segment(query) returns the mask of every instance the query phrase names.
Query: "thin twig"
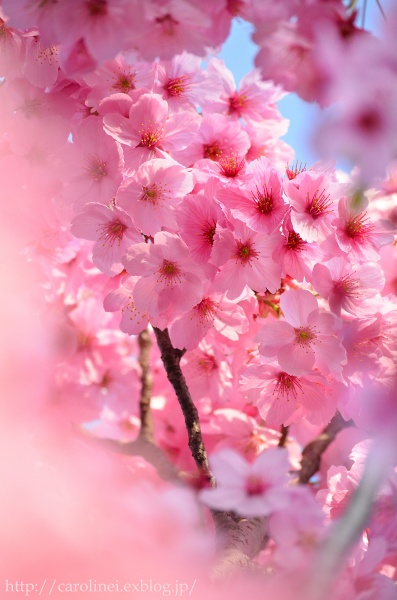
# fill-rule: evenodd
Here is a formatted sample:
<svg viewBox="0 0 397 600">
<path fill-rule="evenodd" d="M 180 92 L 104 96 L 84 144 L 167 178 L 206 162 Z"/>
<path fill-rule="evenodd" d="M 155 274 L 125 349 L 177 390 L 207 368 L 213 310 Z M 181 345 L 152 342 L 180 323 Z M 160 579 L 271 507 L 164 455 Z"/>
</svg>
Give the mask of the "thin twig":
<svg viewBox="0 0 397 600">
<path fill-rule="evenodd" d="M 139 362 L 141 369 L 141 378 L 140 413 L 141 427 L 139 437 L 144 439 L 150 442 L 154 442 L 153 429 L 153 423 L 150 403 L 152 394 L 153 380 L 150 367 L 150 353 L 152 342 L 148 329 L 144 329 L 138 336 L 139 351 Z"/>
<path fill-rule="evenodd" d="M 330 444 L 335 438 L 338 432 L 345 428 L 353 425 L 352 421 L 345 422 L 341 415 L 338 411 L 328 425 L 317 437 L 305 447 L 302 453 L 301 469 L 298 474 L 298 483 L 308 483 L 311 477 L 319 470 L 321 461 L 321 456 Z"/>
<path fill-rule="evenodd" d="M 193 457 L 200 472 L 209 483 L 214 487 L 215 485 L 215 479 L 209 467 L 207 454 L 202 436 L 198 412 L 192 399 L 180 366 L 180 361 L 185 351 L 173 348 L 167 329 L 163 330 L 153 327 L 161 354 L 161 357 L 169 380 L 173 387 L 182 410 L 185 420 L 186 427 L 188 434 L 188 443 Z"/>
</svg>

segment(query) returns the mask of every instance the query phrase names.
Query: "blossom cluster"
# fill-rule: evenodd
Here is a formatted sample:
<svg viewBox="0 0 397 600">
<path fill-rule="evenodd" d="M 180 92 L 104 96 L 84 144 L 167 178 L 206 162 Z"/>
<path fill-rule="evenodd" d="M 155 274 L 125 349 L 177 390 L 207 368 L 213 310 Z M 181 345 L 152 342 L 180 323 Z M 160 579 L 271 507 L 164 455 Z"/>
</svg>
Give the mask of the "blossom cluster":
<svg viewBox="0 0 397 600">
<path fill-rule="evenodd" d="M 396 229 L 395 147 L 396 48 L 390 23 L 382 43 L 355 24 L 357 14 L 340 2 L 234 0 L 202 3 L 197 0 L 111 0 L 57 1 L 3 0 L 0 6 L 0 108 L 3 127 L 0 139 L 0 174 L 4 201 L 2 228 L 16 231 L 15 255 L 22 250 L 37 282 L 27 289 L 45 330 L 51 333 L 52 373 L 48 377 L 50 417 L 61 429 L 70 423 L 98 438 L 125 444 L 137 440 L 141 423 L 139 409 L 142 371 L 138 364 L 140 333 L 167 329 L 173 347 L 182 352 L 181 368 L 200 417 L 203 436 L 217 482 L 217 489 L 187 490 L 182 500 L 143 461 L 128 465 L 137 481 L 148 486 L 149 509 L 143 510 L 145 526 L 154 532 L 150 514 L 171 512 L 178 556 L 184 552 L 185 536 L 192 531 L 199 546 L 195 559 L 204 564 L 209 542 L 199 532 L 197 503 L 248 518 L 267 517 L 270 543 L 259 555 L 258 564 L 276 574 L 270 585 L 288 599 L 301 572 L 307 572 L 333 521 L 341 515 L 359 484 L 371 439 L 387 420 L 397 419 L 387 393 L 394 389 L 397 344 Z M 390 467 L 384 487 L 379 492 L 371 522 L 354 547 L 333 597 L 364 599 L 363 590 L 392 599 L 397 565 L 396 518 L 385 519 L 397 502 L 396 471 Z M 295 161 L 293 149 L 281 139 L 289 126 L 276 104 L 288 91 L 296 91 L 305 99 L 337 106 L 335 121 L 318 129 L 318 144 L 331 153 L 347 153 L 360 167 L 349 176 L 338 171 L 330 159 L 307 166 Z M 154 344 L 150 363 L 154 378 L 152 405 L 155 442 L 179 471 L 194 472 L 183 416 Z M 237 15 L 255 24 L 254 39 L 260 47 L 255 67 L 237 86 L 230 69 L 214 54 L 228 36 L 232 19 Z M 353 425 L 341 432 L 327 452 L 316 482 L 310 487 L 293 486 L 305 446 L 339 414 Z M 186 501 L 186 514 L 178 516 L 174 506 Z M 280 432 L 288 431 L 287 441 L 280 445 Z M 337 61 L 330 62 L 329 47 L 334 48 Z M 131 519 L 142 519 L 137 509 Z M 378 189 L 363 189 L 370 182 Z"/>
</svg>

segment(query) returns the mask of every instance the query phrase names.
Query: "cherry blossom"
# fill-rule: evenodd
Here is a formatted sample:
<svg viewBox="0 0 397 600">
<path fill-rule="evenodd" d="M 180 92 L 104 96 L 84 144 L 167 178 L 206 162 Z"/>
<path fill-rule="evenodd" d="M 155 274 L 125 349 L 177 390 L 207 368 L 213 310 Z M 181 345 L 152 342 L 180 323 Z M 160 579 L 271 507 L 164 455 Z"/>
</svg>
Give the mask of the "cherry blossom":
<svg viewBox="0 0 397 600">
<path fill-rule="evenodd" d="M 65 155 L 65 172 L 67 184 L 63 193 L 64 200 L 72 202 L 76 210 L 83 208 L 88 202 L 94 202 L 106 205 L 111 202 L 122 180 L 121 170 L 124 163 L 122 151 L 120 145 L 104 133 L 101 120 L 96 117 L 90 117 L 81 123 L 77 130 L 73 134 L 73 142 Z"/>
<path fill-rule="evenodd" d="M 107 107 L 107 113 L 104 117 L 104 127 L 106 132 L 119 142 L 131 147 L 128 157 L 131 162 L 130 168 L 137 167 L 146 160 L 153 158 L 165 158 L 168 151 L 173 155 L 174 151 L 183 149 L 189 144 L 191 135 L 197 126 L 197 120 L 189 110 L 168 117 L 168 103 L 157 94 L 143 93 L 135 104 L 131 101 L 128 118 L 118 112 L 110 112 Z M 115 103 L 114 110 L 119 110 Z"/>
<path fill-rule="evenodd" d="M 201 501 L 215 509 L 232 510 L 240 515 L 255 516 L 269 515 L 282 507 L 286 507 L 289 503 L 289 498 L 287 485 L 288 481 L 287 473 L 289 468 L 287 455 L 284 449 L 269 449 L 261 454 L 250 464 L 233 449 L 224 449 L 211 456 L 211 463 L 218 482 L 218 488 L 211 490 L 203 490 L 200 494 Z"/>
<path fill-rule="evenodd" d="M 332 232 L 331 222 L 335 217 L 336 205 L 335 200 L 328 191 L 329 183 L 324 173 L 317 173 L 310 171 L 305 171 L 289 182 L 286 188 L 286 193 L 292 206 L 291 217 L 292 224 L 296 232 L 307 242 L 320 242 L 327 238 Z"/>
<path fill-rule="evenodd" d="M 256 404 L 261 415 L 269 426 L 274 427 L 291 424 L 300 420 L 304 417 L 311 423 L 318 425 L 328 423 L 336 409 L 335 403 L 331 398 L 332 387 L 322 375 L 315 371 L 309 371 L 300 377 L 282 369 L 278 363 L 272 362 L 259 365 L 252 365 L 242 372 L 241 389 Z"/>
<path fill-rule="evenodd" d="M 209 330 L 213 327 L 222 335 L 231 340 L 237 341 L 240 333 L 244 333 L 248 329 L 248 325 L 245 313 L 241 307 L 225 299 L 223 294 L 215 293 L 207 284 L 207 290 L 201 301 L 183 316 L 175 320 L 170 327 L 170 337 L 174 346 L 178 348 L 190 350 L 196 347 L 200 341 L 204 338 Z"/>
<path fill-rule="evenodd" d="M 354 268 L 347 263 L 341 258 L 334 258 L 324 264 L 316 264 L 313 269 L 313 275 L 312 282 L 315 289 L 320 293 L 322 297 L 328 300 L 331 310 L 340 317 L 341 309 L 354 315 L 363 316 L 371 311 L 371 304 L 365 301 L 373 297 L 373 295 L 382 290 L 385 282 L 383 273 L 376 265 L 364 265 Z"/>
<path fill-rule="evenodd" d="M 71 224 L 71 232 L 77 237 L 94 241 L 96 242 L 93 248 L 93 263 L 108 276 L 112 276 L 121 272 L 124 268 L 120 261 L 126 252 L 128 247 L 132 244 L 141 242 L 142 238 L 134 226 L 132 221 L 125 212 L 113 206 L 109 208 L 100 204 L 90 203 L 85 206 L 84 211 L 75 217 Z"/>
<path fill-rule="evenodd" d="M 240 221 L 235 221 L 234 233 L 227 229 L 221 229 L 215 235 L 211 258 L 214 263 L 221 268 L 215 279 L 214 286 L 220 291 L 226 291 L 226 297 L 232 300 L 240 296 L 246 286 L 258 292 L 263 292 L 268 289 L 272 293 L 276 292 L 280 285 L 281 268 L 272 260 L 272 253 L 280 244 L 281 238 L 277 230 L 266 238 L 250 229 Z"/>
<path fill-rule="evenodd" d="M 143 163 L 136 172 L 134 176 L 125 180 L 119 189 L 116 198 L 117 205 L 124 209 L 132 218 L 137 226 L 145 235 L 152 236 L 164 227 L 177 230 L 177 224 L 174 215 L 174 210 L 185 195 L 193 190 L 193 174 L 180 165 L 169 159 L 153 159 Z"/>
<path fill-rule="evenodd" d="M 320 312 L 316 299 L 309 291 L 299 289 L 285 291 L 280 300 L 280 306 L 286 320 L 266 323 L 255 338 L 260 342 L 259 352 L 268 357 L 276 356 L 282 369 L 293 375 L 298 376 L 305 374 L 315 365 L 324 373 L 333 372 L 334 374 L 341 373 L 346 354 L 344 349 L 335 334 L 336 330 L 335 322 L 330 314 Z"/>
<path fill-rule="evenodd" d="M 256 232 L 265 233 L 271 233 L 278 229 L 288 208 L 282 197 L 282 185 L 281 180 L 276 171 L 268 160 L 263 157 L 250 163 L 247 167 L 239 187 L 220 188 L 216 195 L 218 200 L 229 209 L 234 218 L 239 219 Z"/>
<path fill-rule="evenodd" d="M 174 315 L 190 309 L 202 300 L 203 285 L 201 275 L 203 270 L 193 263 L 190 257 L 188 248 L 177 235 L 162 231 L 154 236 L 154 244 L 147 244 L 143 243 L 131 245 L 122 262 L 130 275 L 140 275 L 141 277 L 134 287 L 133 296 L 135 305 L 139 310 L 156 316 L 165 311 L 169 311 Z"/>
<path fill-rule="evenodd" d="M 364 210 L 362 204 L 356 206 L 351 202 L 349 198 L 342 198 L 338 204 L 339 218 L 335 220 L 333 224 L 336 228 L 335 236 L 339 247 L 344 253 L 348 253 L 353 261 L 376 261 L 379 257 L 379 251 L 380 247 L 387 244 L 391 244 L 394 239 L 392 233 L 389 233 L 381 223 L 373 223 Z"/>
</svg>

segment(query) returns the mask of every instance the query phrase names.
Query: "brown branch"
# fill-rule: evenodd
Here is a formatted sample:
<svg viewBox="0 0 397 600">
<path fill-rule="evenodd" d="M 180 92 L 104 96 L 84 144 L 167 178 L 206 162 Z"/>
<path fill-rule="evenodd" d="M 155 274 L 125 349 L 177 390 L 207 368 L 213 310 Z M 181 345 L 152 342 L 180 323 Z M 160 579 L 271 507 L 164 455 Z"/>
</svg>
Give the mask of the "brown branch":
<svg viewBox="0 0 397 600">
<path fill-rule="evenodd" d="M 262 549 L 267 538 L 266 533 L 266 519 L 258 518 L 242 519 L 224 511 L 216 511 L 211 511 L 216 530 L 218 555 L 216 565 L 213 571 L 213 579 L 223 579 L 229 576 L 237 570 L 251 570 L 255 568 L 252 560 Z M 202 437 L 198 412 L 193 402 L 180 366 L 180 360 L 185 352 L 172 347 L 167 329 L 163 331 L 154 328 L 157 341 L 168 378 L 174 389 L 184 415 L 189 441 L 189 446 L 200 473 L 215 487 L 215 480 L 210 470 L 206 452 Z"/>
<path fill-rule="evenodd" d="M 278 443 L 278 447 L 285 447 L 286 445 L 287 438 L 289 429 L 289 426 L 286 426 L 282 425 L 280 435 L 279 441 Z"/>
<path fill-rule="evenodd" d="M 227 578 L 237 570 L 254 570 L 255 566 L 251 559 L 257 556 L 264 546 L 264 542 L 267 538 L 266 531 L 267 527 L 265 518 L 254 518 L 235 520 L 231 514 L 223 511 L 217 511 L 213 510 L 211 513 L 216 527 L 217 537 L 218 554 L 217 561 L 212 573 L 212 578 L 215 580 Z"/>
<path fill-rule="evenodd" d="M 144 329 L 138 336 L 139 351 L 139 362 L 141 369 L 141 385 L 140 404 L 139 402 L 141 426 L 139 437 L 144 439 L 150 442 L 154 442 L 152 413 L 150 404 L 153 384 L 153 380 L 150 368 L 150 353 L 152 342 L 148 329 Z"/>
<path fill-rule="evenodd" d="M 338 432 L 345 428 L 353 425 L 352 421 L 345 422 L 341 415 L 338 411 L 328 425 L 316 438 L 305 447 L 302 453 L 301 469 L 298 474 L 297 481 L 295 482 L 303 484 L 308 483 L 310 479 L 320 468 L 321 458 L 322 455 L 330 444 L 335 438 Z"/>
<path fill-rule="evenodd" d="M 185 351 L 178 350 L 172 346 L 167 329 L 163 330 L 153 327 L 161 354 L 161 357 L 169 380 L 173 387 L 182 410 L 185 420 L 186 427 L 188 434 L 188 443 L 193 457 L 200 472 L 211 485 L 215 487 L 215 479 L 209 467 L 207 455 L 202 436 L 198 412 L 196 407 L 193 402 L 183 374 L 180 365 L 180 361 Z"/>
</svg>

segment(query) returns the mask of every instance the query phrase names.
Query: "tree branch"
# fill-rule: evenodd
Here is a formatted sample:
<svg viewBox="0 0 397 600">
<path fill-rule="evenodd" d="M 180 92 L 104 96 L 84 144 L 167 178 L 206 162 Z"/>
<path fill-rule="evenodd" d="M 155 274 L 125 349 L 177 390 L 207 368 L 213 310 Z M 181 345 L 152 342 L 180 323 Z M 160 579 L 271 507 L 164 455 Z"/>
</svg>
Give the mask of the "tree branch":
<svg viewBox="0 0 397 600">
<path fill-rule="evenodd" d="M 153 423 L 150 403 L 152 394 L 153 380 L 150 368 L 150 353 L 152 342 L 148 329 L 144 329 L 138 336 L 138 342 L 140 351 L 138 360 L 141 368 L 141 390 L 139 408 L 140 406 L 140 413 L 141 427 L 139 437 L 144 439 L 150 442 L 154 442 L 153 429 Z"/>
<path fill-rule="evenodd" d="M 319 470 L 321 461 L 321 456 L 330 444 L 335 438 L 338 432 L 345 428 L 353 425 L 352 421 L 347 422 L 342 418 L 341 414 L 337 412 L 322 433 L 305 447 L 302 453 L 301 469 L 298 474 L 297 483 L 303 484 L 308 483 L 311 477 Z"/>
<path fill-rule="evenodd" d="M 211 471 L 208 463 L 208 459 L 202 436 L 198 412 L 193 402 L 183 374 L 180 365 L 180 360 L 185 352 L 174 348 L 170 340 L 168 330 L 163 330 L 153 327 L 161 354 L 161 356 L 168 378 L 173 387 L 182 410 L 185 420 L 186 427 L 188 434 L 188 443 L 193 457 L 200 472 L 213 487 L 215 486 L 215 479 Z"/>
<path fill-rule="evenodd" d="M 289 426 L 286 426 L 282 425 L 280 433 L 280 439 L 279 437 L 278 447 L 285 447 L 286 445 L 289 428 Z"/>
<path fill-rule="evenodd" d="M 267 540 L 266 532 L 267 527 L 265 518 L 254 518 L 235 520 L 231 514 L 223 511 L 218 511 L 212 510 L 211 512 L 216 528 L 217 537 L 218 555 L 217 561 L 212 573 L 212 578 L 215 580 L 227 578 L 237 570 L 254 570 L 255 566 L 251 559 L 257 556 L 264 546 L 264 540 Z"/>
</svg>

